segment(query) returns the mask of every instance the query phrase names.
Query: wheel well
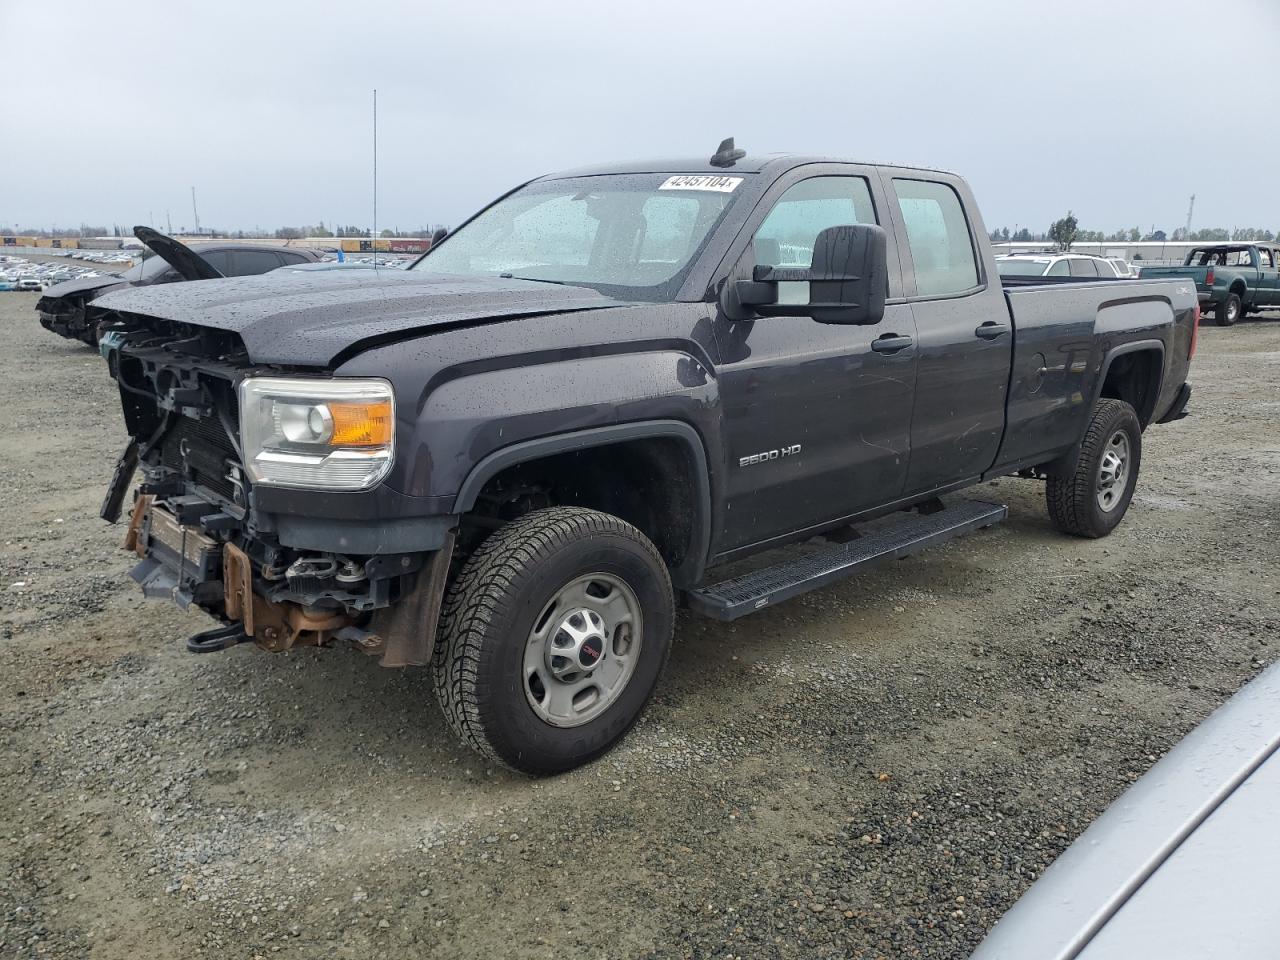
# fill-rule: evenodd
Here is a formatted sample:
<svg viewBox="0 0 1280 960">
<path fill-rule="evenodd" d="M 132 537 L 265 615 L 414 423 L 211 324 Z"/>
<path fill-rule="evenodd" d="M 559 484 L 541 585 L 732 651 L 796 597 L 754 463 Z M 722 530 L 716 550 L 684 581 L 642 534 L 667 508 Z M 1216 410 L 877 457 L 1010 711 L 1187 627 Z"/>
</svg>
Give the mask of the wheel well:
<svg viewBox="0 0 1280 960">
<path fill-rule="evenodd" d="M 559 453 L 509 466 L 485 482 L 470 513 L 463 515 L 463 522 L 485 530 L 544 506 L 580 506 L 612 514 L 635 526 L 653 542 L 670 569 L 696 559 L 689 555 L 696 545 L 700 505 L 693 458 L 683 440 L 655 436 Z"/>
<path fill-rule="evenodd" d="M 1158 350 L 1151 349 L 1131 352 L 1115 357 L 1108 368 L 1100 396 L 1127 402 L 1134 408 L 1144 429 L 1150 422 L 1153 415 L 1160 384 L 1162 356 Z"/>
<path fill-rule="evenodd" d="M 1238 279 L 1233 282 L 1229 288 L 1229 292 L 1237 294 L 1243 300 L 1246 293 L 1246 283 L 1242 280 Z"/>
</svg>

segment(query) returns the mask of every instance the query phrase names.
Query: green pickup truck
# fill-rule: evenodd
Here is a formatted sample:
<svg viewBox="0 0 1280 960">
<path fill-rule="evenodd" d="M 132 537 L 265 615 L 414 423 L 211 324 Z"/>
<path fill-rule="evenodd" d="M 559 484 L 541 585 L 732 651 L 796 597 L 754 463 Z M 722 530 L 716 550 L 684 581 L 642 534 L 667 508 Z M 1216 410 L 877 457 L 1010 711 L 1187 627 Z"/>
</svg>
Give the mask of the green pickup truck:
<svg viewBox="0 0 1280 960">
<path fill-rule="evenodd" d="M 1193 248 L 1187 255 L 1182 266 L 1154 266 L 1141 268 L 1140 278 L 1164 278 L 1183 277 L 1194 280 L 1202 311 L 1212 305 L 1217 325 L 1230 326 L 1246 314 L 1270 307 L 1280 307 L 1280 246 L 1260 244 L 1215 244 Z"/>
</svg>

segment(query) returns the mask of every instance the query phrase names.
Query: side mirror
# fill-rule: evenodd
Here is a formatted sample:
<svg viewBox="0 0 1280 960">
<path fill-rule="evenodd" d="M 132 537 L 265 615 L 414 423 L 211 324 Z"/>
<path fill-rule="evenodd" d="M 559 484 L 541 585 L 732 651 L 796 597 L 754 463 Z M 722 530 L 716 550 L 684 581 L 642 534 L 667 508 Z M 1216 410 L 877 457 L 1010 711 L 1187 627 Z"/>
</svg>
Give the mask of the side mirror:
<svg viewBox="0 0 1280 960">
<path fill-rule="evenodd" d="M 825 228 L 817 236 L 809 268 L 789 268 L 760 265 L 755 267 L 752 280 L 732 280 L 726 283 L 721 298 L 721 306 L 728 319 L 740 320 L 772 316 L 810 316 L 817 322 L 854 325 L 873 325 L 883 319 L 887 286 L 887 237 L 882 227 L 870 224 L 855 224 Z M 810 293 L 806 302 L 779 302 L 780 283 L 808 283 Z"/>
<path fill-rule="evenodd" d="M 443 228 L 439 228 L 432 232 L 430 246 L 434 247 L 445 238 L 447 234 L 447 230 Z"/>
</svg>

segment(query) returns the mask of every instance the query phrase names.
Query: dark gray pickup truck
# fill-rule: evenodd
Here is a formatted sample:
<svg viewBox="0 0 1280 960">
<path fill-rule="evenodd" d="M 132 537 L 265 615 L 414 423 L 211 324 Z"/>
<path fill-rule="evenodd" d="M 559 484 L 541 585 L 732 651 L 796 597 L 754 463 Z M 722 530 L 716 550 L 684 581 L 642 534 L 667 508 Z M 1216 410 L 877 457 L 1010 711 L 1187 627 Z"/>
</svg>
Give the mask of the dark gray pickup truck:
<svg viewBox="0 0 1280 960">
<path fill-rule="evenodd" d="M 296 273 L 109 293 L 95 304 L 131 438 L 102 509 L 110 521 L 128 515 L 126 546 L 140 557 L 133 574 L 148 594 L 199 606 L 222 624 L 187 641 L 199 653 L 250 640 L 271 651 L 348 640 L 388 666 L 429 665 L 449 723 L 475 749 L 532 774 L 565 770 L 607 751 L 638 718 L 669 655 L 676 603 L 728 620 L 1004 518 L 1003 505 L 943 497 L 990 478 L 1014 473 L 1045 480 L 1050 518 L 1068 534 L 1102 537 L 1120 522 L 1135 488 L 1145 428 L 1184 415 L 1198 316 L 1196 292 L 1187 280 L 1002 284 L 967 185 L 951 173 L 788 156 L 746 157 L 727 143 L 710 159 L 625 164 L 544 176 L 511 191 L 466 222 L 407 271 Z M 138 467 L 142 483 L 124 508 Z"/>
</svg>

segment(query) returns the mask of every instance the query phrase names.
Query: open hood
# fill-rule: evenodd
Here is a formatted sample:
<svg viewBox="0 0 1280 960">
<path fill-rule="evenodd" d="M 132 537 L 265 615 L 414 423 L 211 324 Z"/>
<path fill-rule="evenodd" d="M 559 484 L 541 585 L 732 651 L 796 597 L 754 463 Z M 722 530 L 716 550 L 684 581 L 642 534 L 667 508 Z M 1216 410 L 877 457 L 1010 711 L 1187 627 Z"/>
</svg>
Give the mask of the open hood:
<svg viewBox="0 0 1280 960">
<path fill-rule="evenodd" d="M 222 278 L 224 275 L 215 268 L 191 248 L 149 227 L 135 225 L 134 234 L 137 238 L 171 266 L 186 280 L 202 280 Z"/>
<path fill-rule="evenodd" d="M 586 288 L 495 277 L 447 277 L 400 270 L 369 269 L 365 270 L 282 271 L 201 284 L 167 284 L 114 291 L 95 301 L 94 306 L 104 311 L 137 314 L 233 332 L 241 338 L 253 363 L 326 366 L 351 349 L 419 334 L 438 327 L 495 322 L 525 317 L 631 306 Z"/>
</svg>

